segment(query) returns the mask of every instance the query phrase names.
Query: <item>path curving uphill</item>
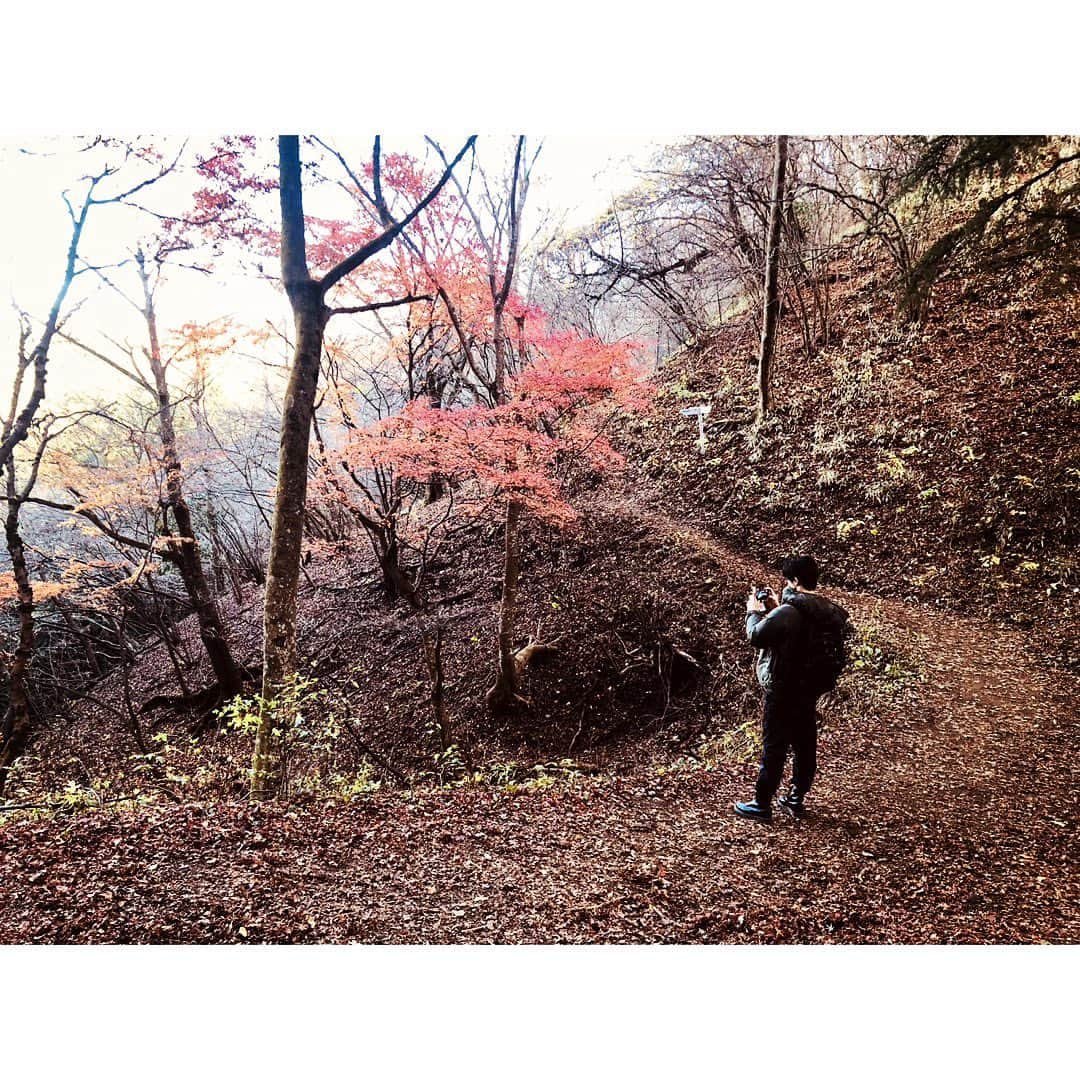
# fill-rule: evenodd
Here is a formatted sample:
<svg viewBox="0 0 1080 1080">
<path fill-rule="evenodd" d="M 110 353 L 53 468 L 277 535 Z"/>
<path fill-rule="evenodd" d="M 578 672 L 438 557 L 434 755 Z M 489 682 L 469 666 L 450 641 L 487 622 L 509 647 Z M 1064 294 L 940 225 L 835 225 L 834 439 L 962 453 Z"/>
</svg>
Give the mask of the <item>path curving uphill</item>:
<svg viewBox="0 0 1080 1080">
<path fill-rule="evenodd" d="M 833 590 L 855 619 L 885 625 L 906 654 L 920 658 L 923 679 L 906 684 L 878 713 L 852 720 L 828 712 L 811 815 L 799 824 L 780 817 L 768 827 L 734 818 L 730 805 L 750 791 L 753 767 L 733 765 L 648 775 L 585 779 L 544 791 L 518 792 L 489 787 L 376 796 L 346 805 L 195 804 L 9 822 L 0 826 L 0 942 L 970 942 L 1080 942 L 1080 883 L 1075 835 L 1080 816 L 1076 707 L 1065 676 L 1040 664 L 1019 633 L 894 600 Z M 604 511 L 645 521 L 669 541 L 761 580 L 766 568 L 660 512 L 623 503 Z"/>
</svg>

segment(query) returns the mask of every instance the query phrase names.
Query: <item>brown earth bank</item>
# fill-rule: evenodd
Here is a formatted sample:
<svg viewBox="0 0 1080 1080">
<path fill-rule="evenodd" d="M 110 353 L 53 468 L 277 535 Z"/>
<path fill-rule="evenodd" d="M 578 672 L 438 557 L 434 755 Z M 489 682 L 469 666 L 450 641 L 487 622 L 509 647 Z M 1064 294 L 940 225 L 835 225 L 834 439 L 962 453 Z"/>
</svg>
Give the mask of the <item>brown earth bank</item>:
<svg viewBox="0 0 1080 1080">
<path fill-rule="evenodd" d="M 755 424 L 754 376 L 758 331 L 751 313 L 732 319 L 669 360 L 658 377 L 661 388 L 656 415 L 628 427 L 624 446 L 646 483 L 660 485 L 669 514 L 704 526 L 729 545 L 767 562 L 799 549 L 814 552 L 832 584 L 984 615 L 1034 633 L 1047 654 L 1076 669 L 1080 581 L 1080 294 L 1074 249 L 1026 250 L 1021 236 L 958 261 L 938 283 L 929 317 L 921 326 L 898 327 L 893 318 L 891 284 L 879 265 L 844 258 L 835 267 L 830 335 L 807 360 L 792 318 L 782 327 L 775 369 L 774 411 L 764 424 Z M 696 450 L 697 420 L 680 416 L 681 408 L 709 404 L 706 452 Z"/>
<path fill-rule="evenodd" d="M 498 769 L 507 780 L 539 763 L 568 760 L 615 771 L 666 763 L 700 752 L 702 743 L 747 724 L 757 713 L 752 657 L 745 643 L 743 604 L 749 587 L 772 572 L 729 551 L 712 550 L 703 534 L 684 528 L 647 503 L 647 491 L 582 493 L 580 523 L 567 533 L 530 527 L 523 564 L 519 634 L 557 641 L 557 652 L 529 668 L 525 689 L 531 704 L 504 716 L 490 716 L 483 701 L 494 672 L 494 631 L 499 590 L 499 533 L 479 527 L 442 554 L 433 576 L 431 610 L 419 618 L 404 605 L 386 606 L 368 553 L 356 548 L 311 561 L 301 596 L 299 623 L 304 676 L 312 681 L 311 736 L 293 754 L 293 796 L 348 785 L 362 767 L 380 784 L 444 781 L 467 768 L 440 760 L 421 636 L 422 628 L 442 627 L 448 715 L 457 754 L 473 769 Z M 240 797 L 245 790 L 251 740 L 224 725 L 200 738 L 191 738 L 192 716 L 160 708 L 132 714 L 125 706 L 177 692 L 176 674 L 163 647 L 143 653 L 126 686 L 119 672 L 77 697 L 66 717 L 53 717 L 9 788 L 11 802 L 41 802 L 57 792 L 160 793 L 131 729 L 135 722 L 184 798 Z M 226 608 L 235 651 L 250 667 L 258 666 L 262 629 L 257 589 L 243 603 Z M 191 620 L 184 622 L 182 652 L 196 661 L 184 672 L 191 687 L 212 681 Z"/>
<path fill-rule="evenodd" d="M 754 767 L 716 752 L 612 775 L 544 777 L 542 782 L 373 792 L 359 797 L 274 806 L 205 802 L 34 817 L 30 810 L 0 829 L 0 942 L 1078 942 L 1080 913 L 1075 834 L 1080 815 L 1080 768 L 1075 755 L 1077 720 L 1066 678 L 1037 661 L 1025 636 L 980 620 L 859 594 L 833 592 L 860 624 L 877 626 L 894 647 L 894 666 L 918 662 L 918 672 L 899 678 L 880 671 L 823 711 L 822 768 L 807 819 L 764 826 L 734 818 L 730 804 L 750 792 Z M 671 549 L 683 545 L 749 574 L 762 568 L 726 552 L 704 533 L 665 524 Z"/>
</svg>

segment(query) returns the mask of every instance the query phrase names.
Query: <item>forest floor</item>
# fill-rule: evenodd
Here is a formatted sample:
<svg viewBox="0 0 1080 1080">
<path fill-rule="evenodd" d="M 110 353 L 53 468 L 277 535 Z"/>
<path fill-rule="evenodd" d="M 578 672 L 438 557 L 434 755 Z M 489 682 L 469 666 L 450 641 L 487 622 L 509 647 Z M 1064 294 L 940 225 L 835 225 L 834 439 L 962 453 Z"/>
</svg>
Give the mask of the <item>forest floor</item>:
<svg viewBox="0 0 1080 1080">
<path fill-rule="evenodd" d="M 884 624 L 920 666 L 898 695 L 882 696 L 880 710 L 853 718 L 827 708 L 820 746 L 820 773 L 806 818 L 797 823 L 779 814 L 768 827 L 734 817 L 731 803 L 751 794 L 754 766 L 716 761 L 640 769 L 629 775 L 578 776 L 537 784 L 382 791 L 345 801 L 281 805 L 210 802 L 19 817 L 0 827 L 0 942 L 246 943 L 265 942 L 500 943 L 523 942 L 834 942 L 895 943 L 1080 942 L 1080 881 L 1075 834 L 1080 817 L 1080 765 L 1075 754 L 1077 720 L 1067 677 L 1039 661 L 1021 632 L 899 600 L 829 589 L 858 621 Z M 624 508 L 666 535 L 671 545 L 745 573 L 749 581 L 772 579 L 772 571 L 654 510 Z"/>
</svg>

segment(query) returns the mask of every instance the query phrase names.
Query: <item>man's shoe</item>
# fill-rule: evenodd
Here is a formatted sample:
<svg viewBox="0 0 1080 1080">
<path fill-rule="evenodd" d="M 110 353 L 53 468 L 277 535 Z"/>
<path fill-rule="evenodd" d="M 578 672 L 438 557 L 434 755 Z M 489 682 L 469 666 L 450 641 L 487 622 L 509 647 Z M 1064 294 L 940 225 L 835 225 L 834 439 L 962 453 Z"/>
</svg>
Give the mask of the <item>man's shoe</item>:
<svg viewBox="0 0 1080 1080">
<path fill-rule="evenodd" d="M 777 800 L 780 806 L 793 817 L 799 818 L 805 815 L 806 811 L 804 804 L 804 795 L 792 788 L 788 794 L 782 796 Z"/>
<path fill-rule="evenodd" d="M 771 822 L 772 818 L 771 807 L 767 805 L 761 805 L 755 800 L 747 803 L 737 802 L 734 805 L 734 809 L 737 815 L 753 820 L 765 823 Z"/>
</svg>

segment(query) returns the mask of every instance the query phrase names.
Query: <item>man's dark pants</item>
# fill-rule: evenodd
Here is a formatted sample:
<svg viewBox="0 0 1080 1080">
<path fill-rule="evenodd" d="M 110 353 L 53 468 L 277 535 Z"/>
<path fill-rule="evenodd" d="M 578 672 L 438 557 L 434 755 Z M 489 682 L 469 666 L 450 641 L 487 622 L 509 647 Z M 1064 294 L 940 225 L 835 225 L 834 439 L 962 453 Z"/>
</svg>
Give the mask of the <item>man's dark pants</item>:
<svg viewBox="0 0 1080 1080">
<path fill-rule="evenodd" d="M 763 751 L 755 795 L 758 805 L 769 805 L 781 783 L 788 748 L 793 751 L 792 785 L 800 795 L 809 791 L 815 775 L 817 734 L 816 714 L 817 696 L 808 695 L 805 691 L 769 691 L 765 693 L 763 731 Z"/>
</svg>

